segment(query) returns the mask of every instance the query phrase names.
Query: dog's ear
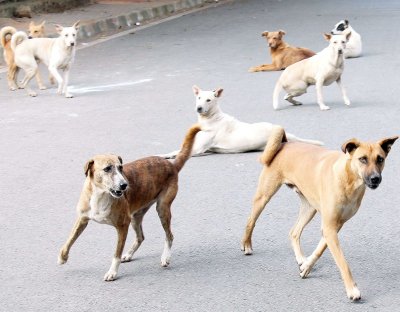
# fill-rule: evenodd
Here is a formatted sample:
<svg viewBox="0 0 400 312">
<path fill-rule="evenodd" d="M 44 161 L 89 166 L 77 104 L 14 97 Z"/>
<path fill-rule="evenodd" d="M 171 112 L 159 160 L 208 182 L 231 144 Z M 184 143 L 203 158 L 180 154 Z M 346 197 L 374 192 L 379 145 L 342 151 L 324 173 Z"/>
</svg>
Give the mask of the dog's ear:
<svg viewBox="0 0 400 312">
<path fill-rule="evenodd" d="M 220 97 L 223 91 L 223 89 L 221 88 L 217 88 L 219 89 L 216 89 L 214 93 L 215 97 Z"/>
<path fill-rule="evenodd" d="M 34 22 L 32 20 L 29 24 L 29 27 L 33 27 L 34 26 Z"/>
<path fill-rule="evenodd" d="M 197 85 L 193 85 L 192 88 L 194 94 L 197 95 L 198 95 L 201 90 Z"/>
<path fill-rule="evenodd" d="M 278 33 L 279 31 L 280 36 L 283 36 L 287 33 L 283 30 L 279 30 Z"/>
<path fill-rule="evenodd" d="M 347 26 L 349 25 L 349 22 L 346 18 L 344 21 Z"/>
<path fill-rule="evenodd" d="M 118 156 L 118 158 L 120 162 L 121 166 L 123 164 L 122 157 L 120 156 Z"/>
<path fill-rule="evenodd" d="M 341 148 L 344 153 L 347 153 L 351 155 L 360 145 L 360 142 L 356 139 L 354 138 L 347 141 L 343 144 Z"/>
<path fill-rule="evenodd" d="M 325 34 L 323 34 L 325 39 L 328 41 L 330 41 L 330 40 L 332 36 L 329 34 L 323 33 Z"/>
<path fill-rule="evenodd" d="M 349 40 L 351 36 L 351 32 L 349 32 L 346 36 L 346 40 L 348 41 Z"/>
<path fill-rule="evenodd" d="M 268 31 L 264 31 L 261 35 L 263 37 L 267 37 L 269 32 Z"/>
<path fill-rule="evenodd" d="M 78 21 L 76 22 L 71 26 L 74 27 L 78 32 L 80 25 L 79 27 L 80 21 Z"/>
<path fill-rule="evenodd" d="M 44 28 L 46 21 L 45 20 L 39 25 L 43 28 Z"/>
<path fill-rule="evenodd" d="M 397 136 L 393 137 L 387 138 L 381 140 L 378 142 L 377 142 L 385 152 L 387 156 L 391 148 L 391 147 L 394 143 L 399 137 Z"/>
<path fill-rule="evenodd" d="M 90 175 L 92 175 L 92 169 L 94 162 L 94 160 L 92 159 L 88 161 L 87 161 L 84 167 L 84 171 L 86 176 L 88 176 L 88 175 L 90 171 Z"/>
<path fill-rule="evenodd" d="M 60 34 L 63 30 L 63 26 L 59 25 L 60 24 L 55 24 L 55 28 L 58 33 Z"/>
</svg>

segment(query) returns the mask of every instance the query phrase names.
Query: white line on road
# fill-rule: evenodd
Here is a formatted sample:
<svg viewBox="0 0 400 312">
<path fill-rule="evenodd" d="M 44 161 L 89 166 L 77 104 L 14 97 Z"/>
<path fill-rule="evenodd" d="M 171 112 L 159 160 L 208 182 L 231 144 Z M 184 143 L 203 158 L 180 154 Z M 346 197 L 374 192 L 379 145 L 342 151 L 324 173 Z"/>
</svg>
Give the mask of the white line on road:
<svg viewBox="0 0 400 312">
<path fill-rule="evenodd" d="M 130 81 L 119 83 L 112 84 L 82 87 L 73 86 L 69 86 L 68 90 L 74 93 L 81 93 L 100 92 L 110 90 L 116 88 L 130 86 L 149 82 L 153 80 L 154 79 L 149 78 L 147 79 L 143 79 L 135 81 Z"/>
</svg>

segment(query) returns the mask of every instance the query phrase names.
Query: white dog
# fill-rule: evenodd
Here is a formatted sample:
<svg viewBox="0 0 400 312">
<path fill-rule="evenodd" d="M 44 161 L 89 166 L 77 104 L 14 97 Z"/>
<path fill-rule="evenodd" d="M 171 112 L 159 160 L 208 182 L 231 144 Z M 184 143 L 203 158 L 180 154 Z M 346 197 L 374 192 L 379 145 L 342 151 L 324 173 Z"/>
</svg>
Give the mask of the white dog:
<svg viewBox="0 0 400 312">
<path fill-rule="evenodd" d="M 347 44 L 346 43 L 346 48 L 344 52 L 344 57 L 346 58 L 350 58 L 359 57 L 362 53 L 362 43 L 360 34 L 355 31 L 350 25 L 348 20 L 341 20 L 340 22 L 336 24 L 334 28 L 332 29 L 331 34 L 335 35 L 340 34 L 346 35 L 351 32 L 351 36 Z"/>
<path fill-rule="evenodd" d="M 223 91 L 224 90 L 220 88 L 214 91 L 204 91 L 196 86 L 192 87 L 196 100 L 196 110 L 198 114 L 198 121 L 202 130 L 197 133 L 192 151 L 192 156 L 199 156 L 205 153 L 239 153 L 251 151 L 263 150 L 271 133 L 274 125 L 266 122 L 254 123 L 253 124 L 242 122 L 229 115 L 222 112 L 217 102 Z M 320 141 L 301 139 L 291 134 L 286 133 L 288 141 L 299 141 L 319 145 L 324 145 Z M 173 158 L 178 154 L 179 150 L 160 156 L 166 158 Z"/>
<path fill-rule="evenodd" d="M 35 75 L 38 69 L 38 65 L 36 60 L 39 60 L 47 66 L 52 76 L 57 80 L 58 86 L 58 94 L 64 94 L 66 98 L 71 98 L 72 96 L 67 89 L 69 77 L 69 72 L 74 59 L 75 53 L 77 34 L 79 27 L 79 20 L 71 27 L 63 27 L 56 24 L 56 30 L 61 35 L 57 38 L 38 38 L 28 39 L 28 36 L 23 32 L 18 32 L 13 35 L 11 41 L 11 46 L 15 55 L 15 63 L 25 71 L 25 76 L 22 82 L 22 88 L 26 88 L 29 95 L 34 96 L 38 95 L 29 87 L 29 82 Z M 58 69 L 64 70 L 64 78 L 59 74 Z"/>
<path fill-rule="evenodd" d="M 292 99 L 305 93 L 309 85 L 316 85 L 317 100 L 321 110 L 331 109 L 324 104 L 322 94 L 322 86 L 327 86 L 336 81 L 342 92 L 344 103 L 350 106 L 350 101 L 347 96 L 344 88 L 341 82 L 341 77 L 344 67 L 344 60 L 343 53 L 346 47 L 346 44 L 352 33 L 345 35 L 334 35 L 324 34 L 325 39 L 329 41 L 329 46 L 315 55 L 309 58 L 298 62 L 287 67 L 281 75 L 275 87 L 273 98 L 273 105 L 274 109 L 278 109 L 279 95 L 282 88 L 287 92 L 285 99 L 294 105 L 301 105 L 302 103 Z"/>
</svg>

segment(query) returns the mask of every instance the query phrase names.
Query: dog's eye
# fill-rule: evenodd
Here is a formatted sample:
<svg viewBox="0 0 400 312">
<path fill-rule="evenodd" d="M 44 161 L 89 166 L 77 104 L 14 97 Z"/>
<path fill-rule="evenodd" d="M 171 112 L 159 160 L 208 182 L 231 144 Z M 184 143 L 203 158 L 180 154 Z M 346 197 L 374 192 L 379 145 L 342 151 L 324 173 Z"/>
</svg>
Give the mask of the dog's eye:
<svg viewBox="0 0 400 312">
<path fill-rule="evenodd" d="M 202 97 L 198 97 L 199 101 L 201 98 Z"/>
<path fill-rule="evenodd" d="M 364 164 L 367 164 L 368 162 L 367 157 L 362 157 L 358 159 L 360 160 L 359 161 Z"/>
<path fill-rule="evenodd" d="M 106 167 L 102 170 L 107 173 L 111 171 L 112 170 L 112 166 L 111 165 Z"/>
<path fill-rule="evenodd" d="M 77 35 L 73 34 L 73 38 L 74 37 Z"/>
<path fill-rule="evenodd" d="M 379 156 L 377 158 L 377 163 L 379 164 L 383 163 L 384 159 L 383 157 Z"/>
<path fill-rule="evenodd" d="M 274 37 L 273 36 L 273 40 L 276 40 L 278 38 Z"/>
<path fill-rule="evenodd" d="M 334 41 L 334 44 L 337 44 L 337 41 Z"/>
<path fill-rule="evenodd" d="M 208 99 L 207 98 L 206 102 L 210 102 L 212 100 Z"/>
<path fill-rule="evenodd" d="M 346 41 L 342 41 L 342 44 L 346 43 L 344 42 Z"/>
<path fill-rule="evenodd" d="M 65 37 L 68 37 L 68 34 L 65 34 Z"/>
<path fill-rule="evenodd" d="M 39 32 L 35 30 L 34 33 L 38 33 Z"/>
</svg>

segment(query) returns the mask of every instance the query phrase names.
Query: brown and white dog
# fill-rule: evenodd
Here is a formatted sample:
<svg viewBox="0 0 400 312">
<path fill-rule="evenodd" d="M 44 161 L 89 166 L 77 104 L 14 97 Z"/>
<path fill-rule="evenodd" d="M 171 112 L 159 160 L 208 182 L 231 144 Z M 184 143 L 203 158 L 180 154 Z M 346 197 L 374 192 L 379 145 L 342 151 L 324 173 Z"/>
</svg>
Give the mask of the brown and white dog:
<svg viewBox="0 0 400 312">
<path fill-rule="evenodd" d="M 283 70 L 290 65 L 295 63 L 299 61 L 310 57 L 316 54 L 312 51 L 306 48 L 298 47 L 293 47 L 283 41 L 283 36 L 287 33 L 281 29 L 279 31 L 271 32 L 266 31 L 262 33 L 262 37 L 266 37 L 268 44 L 270 48 L 270 52 L 272 60 L 272 64 L 264 64 L 250 68 L 248 72 L 271 71 L 278 71 Z"/>
<path fill-rule="evenodd" d="M 131 261 L 135 252 L 140 246 L 144 239 L 142 228 L 142 221 L 145 214 L 153 204 L 157 204 L 156 208 L 166 235 L 164 250 L 161 257 L 161 265 L 165 267 L 169 265 L 171 256 L 171 249 L 173 238 L 170 226 L 171 218 L 171 205 L 178 191 L 178 174 L 190 156 L 195 136 L 201 129 L 196 125 L 190 128 L 186 135 L 180 152 L 173 163 L 160 157 L 154 156 L 145 158 L 123 165 L 120 157 L 113 155 L 98 155 L 87 162 L 85 166 L 86 180 L 77 206 L 78 218 L 67 241 L 61 250 L 58 259 L 59 265 L 67 262 L 70 249 L 73 244 L 86 227 L 90 220 L 114 226 L 118 234 L 118 241 L 110 269 L 104 276 L 104 281 L 112 281 L 116 279 L 130 223 L 136 234 L 136 239 L 128 253 L 122 257 L 122 262 Z"/>
<path fill-rule="evenodd" d="M 340 271 L 346 290 L 348 298 L 354 301 L 361 299 L 360 292 L 354 280 L 339 243 L 338 232 L 346 221 L 350 219 L 358 211 L 367 186 L 373 190 L 379 186 L 385 161 L 391 147 L 398 137 L 385 138 L 375 143 L 368 143 L 353 139 L 349 140 L 342 145 L 342 152 L 327 150 L 319 146 L 297 142 L 287 142 L 284 130 L 276 126 L 260 159 L 264 166 L 260 176 L 257 190 L 253 202 L 253 207 L 248 220 L 241 246 L 246 255 L 252 254 L 252 234 L 256 221 L 268 202 L 284 183 L 299 195 L 301 202 L 299 217 L 290 232 L 290 238 L 297 262 L 300 267 L 300 274 L 302 278 L 307 277 L 316 262 L 328 246 Z M 322 237 L 317 247 L 309 257 L 305 257 L 300 246 L 300 237 L 304 228 L 318 211 L 321 215 L 322 225 Z"/>
</svg>

